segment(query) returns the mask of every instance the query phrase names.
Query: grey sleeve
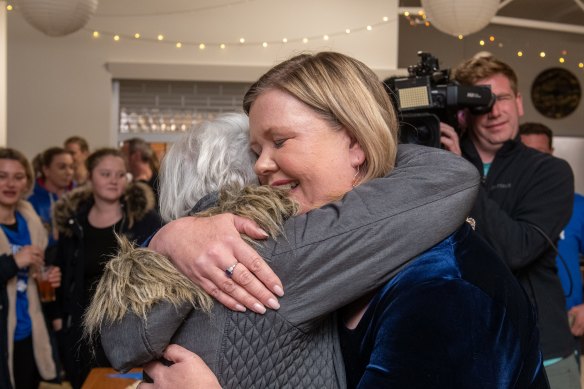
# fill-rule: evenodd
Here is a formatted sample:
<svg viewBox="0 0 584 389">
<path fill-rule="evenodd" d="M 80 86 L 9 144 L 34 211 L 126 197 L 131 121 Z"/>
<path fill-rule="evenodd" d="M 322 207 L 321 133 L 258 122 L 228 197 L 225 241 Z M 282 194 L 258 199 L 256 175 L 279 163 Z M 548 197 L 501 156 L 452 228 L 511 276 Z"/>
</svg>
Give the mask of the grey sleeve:
<svg viewBox="0 0 584 389">
<path fill-rule="evenodd" d="M 399 149 L 397 167 L 387 176 L 362 185 L 349 192 L 342 200 L 288 221 L 285 227 L 286 235 L 278 240 L 270 255 L 273 267 L 284 283 L 286 294 L 282 299 L 280 311 L 295 325 L 308 325 L 320 317 L 330 313 L 384 284 L 411 259 L 444 239 L 461 226 L 468 214 L 476 197 L 480 178 L 476 169 L 463 158 L 439 149 L 403 144 Z"/>
<path fill-rule="evenodd" d="M 191 304 L 185 303 L 177 307 L 167 302 L 161 302 L 154 305 L 145 319 L 129 312 L 118 322 L 103 325 L 100 333 L 102 346 L 109 361 L 114 369 L 124 372 L 161 357 L 164 350 L 170 343 L 173 336 L 193 308 Z"/>
</svg>

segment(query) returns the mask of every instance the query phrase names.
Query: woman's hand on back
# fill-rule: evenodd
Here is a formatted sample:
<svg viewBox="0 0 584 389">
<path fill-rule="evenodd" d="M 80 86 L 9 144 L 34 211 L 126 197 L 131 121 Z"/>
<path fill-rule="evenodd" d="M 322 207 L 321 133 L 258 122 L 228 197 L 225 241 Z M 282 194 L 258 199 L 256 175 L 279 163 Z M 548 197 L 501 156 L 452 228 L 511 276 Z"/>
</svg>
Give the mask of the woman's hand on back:
<svg viewBox="0 0 584 389">
<path fill-rule="evenodd" d="M 152 238 L 149 248 L 170 258 L 176 267 L 191 280 L 224 305 L 233 310 L 244 311 L 246 307 L 258 313 L 265 313 L 265 306 L 275 309 L 280 308 L 275 295 L 283 296 L 283 288 L 280 280 L 256 251 L 241 239 L 240 233 L 244 233 L 254 239 L 265 239 L 268 235 L 251 220 L 229 214 L 224 214 L 210 217 L 184 217 L 168 223 Z M 227 276 L 226 270 L 236 264 L 231 278 Z"/>
<path fill-rule="evenodd" d="M 154 383 L 140 383 L 137 388 L 140 389 L 155 389 L 176 388 L 207 389 L 222 388 L 214 374 L 200 357 L 186 349 L 176 344 L 172 344 L 168 346 L 163 355 L 165 359 L 174 363 L 168 367 L 157 361 L 151 362 L 144 366 L 144 371 L 153 379 Z"/>
</svg>

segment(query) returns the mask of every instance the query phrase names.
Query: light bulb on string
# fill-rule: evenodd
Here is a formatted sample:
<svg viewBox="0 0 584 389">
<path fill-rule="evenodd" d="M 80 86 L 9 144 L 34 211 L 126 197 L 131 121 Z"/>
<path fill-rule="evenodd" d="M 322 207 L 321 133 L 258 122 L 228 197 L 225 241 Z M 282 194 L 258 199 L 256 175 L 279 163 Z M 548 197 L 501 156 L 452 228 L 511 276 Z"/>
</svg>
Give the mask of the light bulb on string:
<svg viewBox="0 0 584 389">
<path fill-rule="evenodd" d="M 135 39 L 140 39 L 141 35 L 140 33 L 135 33 L 134 36 Z"/>
</svg>

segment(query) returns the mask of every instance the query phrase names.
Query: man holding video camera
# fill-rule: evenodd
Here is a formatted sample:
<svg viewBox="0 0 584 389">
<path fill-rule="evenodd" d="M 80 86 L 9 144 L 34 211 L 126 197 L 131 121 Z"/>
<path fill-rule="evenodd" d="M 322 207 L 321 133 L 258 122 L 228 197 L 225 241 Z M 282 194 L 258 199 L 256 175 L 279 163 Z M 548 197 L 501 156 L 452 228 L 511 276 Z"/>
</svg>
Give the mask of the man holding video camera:
<svg viewBox="0 0 584 389">
<path fill-rule="evenodd" d="M 441 142 L 445 148 L 465 158 L 474 164 L 482 175 L 482 184 L 474 207 L 470 216 L 476 220 L 476 231 L 490 243 L 508 265 L 529 296 L 537 311 L 541 345 L 547 376 L 552 388 L 580 388 L 580 376 L 574 352 L 574 346 L 565 309 L 565 300 L 555 264 L 556 252 L 551 242 L 556 242 L 560 233 L 569 220 L 572 210 L 574 187 L 573 176 L 569 165 L 564 161 L 529 148 L 522 144 L 519 135 L 519 119 L 523 114 L 522 96 L 518 91 L 516 73 L 506 64 L 490 56 L 470 59 L 459 65 L 453 77 L 462 85 L 489 85 L 496 99 L 491 112 L 475 116 L 465 109 L 458 112 L 459 126 L 465 130 L 460 140 L 456 131 L 447 124 L 441 123 Z"/>
</svg>

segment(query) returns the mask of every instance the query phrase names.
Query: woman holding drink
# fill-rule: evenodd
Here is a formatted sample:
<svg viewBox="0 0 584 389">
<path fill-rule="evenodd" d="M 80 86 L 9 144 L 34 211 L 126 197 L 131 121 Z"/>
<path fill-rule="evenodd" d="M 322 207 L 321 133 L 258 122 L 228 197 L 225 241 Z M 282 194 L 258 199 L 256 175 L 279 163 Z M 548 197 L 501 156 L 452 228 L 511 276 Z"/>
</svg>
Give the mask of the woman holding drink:
<svg viewBox="0 0 584 389">
<path fill-rule="evenodd" d="M 117 248 L 116 234 L 125 236 L 128 240 L 141 242 L 153 233 L 161 224 L 160 218 L 154 209 L 155 199 L 152 190 L 145 184 L 137 182 L 128 184 L 126 163 L 122 154 L 118 149 L 105 148 L 96 151 L 87 158 L 86 163 L 89 174 L 89 184 L 68 193 L 55 204 L 53 220 L 58 230 L 59 238 L 57 254 L 63 274 L 63 288 L 60 296 L 63 323 L 64 353 L 66 357 L 64 362 L 66 373 L 74 388 L 81 387 L 91 368 L 95 365 L 88 344 L 81 341 L 82 330 L 81 323 L 82 316 L 93 294 L 96 281 L 101 277 L 105 265 Z"/>
<path fill-rule="evenodd" d="M 61 274 L 58 267 L 44 268 L 44 250 L 47 244 L 47 235 L 40 219 L 30 204 L 23 199 L 30 193 L 33 183 L 33 173 L 28 161 L 20 152 L 7 148 L 0 148 L 0 335 L 0 348 L 2 355 L 0 362 L 0 388 L 37 388 L 41 379 L 50 380 L 57 378 L 57 370 L 36 284 L 31 281 L 35 276 L 38 280 L 43 274 L 52 289 L 60 286 Z"/>
</svg>

